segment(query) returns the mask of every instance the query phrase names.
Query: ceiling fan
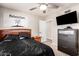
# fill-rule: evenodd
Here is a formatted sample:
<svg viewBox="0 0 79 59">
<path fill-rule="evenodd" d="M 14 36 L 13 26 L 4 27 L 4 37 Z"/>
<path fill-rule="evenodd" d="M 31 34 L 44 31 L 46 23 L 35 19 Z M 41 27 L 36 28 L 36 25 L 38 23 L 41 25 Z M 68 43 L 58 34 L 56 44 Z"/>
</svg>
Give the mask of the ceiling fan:
<svg viewBox="0 0 79 59">
<path fill-rule="evenodd" d="M 46 11 L 48 8 L 52 8 L 56 9 L 59 8 L 59 5 L 58 5 L 54 3 L 53 4 L 51 3 L 38 3 L 38 6 L 36 7 L 31 8 L 28 10 L 32 11 L 37 9 L 38 7 L 40 11 L 41 10 L 44 12 L 42 13 L 46 13 Z"/>
</svg>

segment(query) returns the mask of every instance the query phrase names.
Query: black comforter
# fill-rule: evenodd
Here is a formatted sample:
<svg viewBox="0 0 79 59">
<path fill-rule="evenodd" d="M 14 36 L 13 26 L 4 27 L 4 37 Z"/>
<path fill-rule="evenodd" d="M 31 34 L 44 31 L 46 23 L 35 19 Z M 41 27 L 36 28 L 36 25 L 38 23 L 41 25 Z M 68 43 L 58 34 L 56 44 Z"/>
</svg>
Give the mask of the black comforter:
<svg viewBox="0 0 79 59">
<path fill-rule="evenodd" d="M 14 37 L 10 36 L 12 37 L 8 36 L 9 37 L 5 38 L 5 40 L 1 42 L 0 43 L 0 56 L 54 56 L 54 52 L 53 52 L 52 48 L 51 48 L 48 46 L 44 44 L 37 42 L 32 38 L 22 37 L 20 37 L 16 36 L 18 37 Z"/>
</svg>

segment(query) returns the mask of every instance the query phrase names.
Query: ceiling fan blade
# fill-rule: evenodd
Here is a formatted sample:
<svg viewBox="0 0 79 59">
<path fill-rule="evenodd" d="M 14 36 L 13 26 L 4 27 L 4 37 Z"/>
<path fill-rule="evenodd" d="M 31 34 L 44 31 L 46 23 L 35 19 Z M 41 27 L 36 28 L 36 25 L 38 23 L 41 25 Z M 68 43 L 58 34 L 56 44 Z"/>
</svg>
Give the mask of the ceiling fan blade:
<svg viewBox="0 0 79 59">
<path fill-rule="evenodd" d="M 52 9 L 56 9 L 60 7 L 60 5 L 55 3 L 56 4 L 53 3 L 52 5 L 50 2 L 48 8 Z"/>
<path fill-rule="evenodd" d="M 32 7 L 34 8 L 28 9 L 32 11 L 33 10 L 37 9 L 37 7 Z"/>
<path fill-rule="evenodd" d="M 54 8 L 59 8 L 59 5 L 53 5 Z"/>
<path fill-rule="evenodd" d="M 44 10 L 43 13 L 46 13 L 46 10 Z"/>
</svg>

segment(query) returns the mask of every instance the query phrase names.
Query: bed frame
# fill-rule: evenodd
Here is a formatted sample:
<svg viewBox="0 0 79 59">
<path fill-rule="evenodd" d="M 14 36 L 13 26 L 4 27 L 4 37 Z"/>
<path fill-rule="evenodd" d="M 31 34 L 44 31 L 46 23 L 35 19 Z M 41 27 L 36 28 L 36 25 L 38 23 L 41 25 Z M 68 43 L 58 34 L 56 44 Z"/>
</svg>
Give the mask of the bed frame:
<svg viewBox="0 0 79 59">
<path fill-rule="evenodd" d="M 0 41 L 3 41 L 5 36 L 5 35 L 10 34 L 15 35 L 19 35 L 19 33 L 25 33 L 29 36 L 31 37 L 31 29 L 1 29 L 0 32 Z"/>
</svg>

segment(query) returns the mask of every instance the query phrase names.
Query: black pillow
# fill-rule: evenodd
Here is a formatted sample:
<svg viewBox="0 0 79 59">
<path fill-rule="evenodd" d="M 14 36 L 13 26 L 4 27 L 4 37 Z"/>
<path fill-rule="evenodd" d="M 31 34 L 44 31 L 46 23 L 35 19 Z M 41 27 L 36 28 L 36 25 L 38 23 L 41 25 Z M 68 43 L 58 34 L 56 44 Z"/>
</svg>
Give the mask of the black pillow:
<svg viewBox="0 0 79 59">
<path fill-rule="evenodd" d="M 21 32 L 23 33 L 19 33 L 19 39 L 30 39 L 31 38 L 27 33 Z"/>
<path fill-rule="evenodd" d="M 7 34 L 9 35 L 5 35 L 7 36 L 3 39 L 8 40 L 18 40 L 19 38 L 19 36 L 17 35 Z"/>
</svg>

